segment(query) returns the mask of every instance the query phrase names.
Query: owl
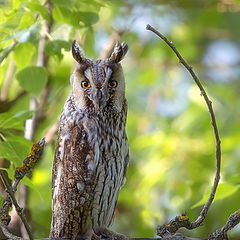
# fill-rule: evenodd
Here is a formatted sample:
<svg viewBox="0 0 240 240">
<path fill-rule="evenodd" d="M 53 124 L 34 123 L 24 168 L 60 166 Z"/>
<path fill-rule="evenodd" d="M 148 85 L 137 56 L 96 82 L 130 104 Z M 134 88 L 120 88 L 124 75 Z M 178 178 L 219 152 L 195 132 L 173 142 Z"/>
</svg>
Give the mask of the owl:
<svg viewBox="0 0 240 240">
<path fill-rule="evenodd" d="M 73 40 L 72 49 L 72 54 L 77 64 L 70 78 L 71 87 L 71 91 L 65 103 L 60 119 L 57 144 L 55 154 L 52 173 L 52 218 L 50 236 L 52 238 L 64 238 L 75 239 L 78 237 L 86 239 L 90 239 L 108 233 L 112 233 L 108 229 L 112 221 L 116 204 L 120 189 L 125 180 L 129 157 L 129 150 L 127 137 L 125 129 L 127 112 L 127 102 L 125 96 L 125 83 L 123 71 L 120 62 L 124 57 L 128 49 L 127 43 L 116 44 L 116 45 L 110 57 L 104 60 L 94 60 L 86 58 L 83 53 L 77 42 Z"/>
</svg>

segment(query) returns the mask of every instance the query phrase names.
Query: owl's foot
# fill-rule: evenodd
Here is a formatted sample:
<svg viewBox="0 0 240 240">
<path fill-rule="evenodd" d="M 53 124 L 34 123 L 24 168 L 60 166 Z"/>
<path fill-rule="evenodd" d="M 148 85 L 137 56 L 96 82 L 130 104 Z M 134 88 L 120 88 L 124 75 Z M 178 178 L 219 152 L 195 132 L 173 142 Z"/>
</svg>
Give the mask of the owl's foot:
<svg viewBox="0 0 240 240">
<path fill-rule="evenodd" d="M 97 233 L 97 238 L 98 236 L 101 240 L 105 239 L 103 240 L 126 240 L 127 238 L 127 237 L 119 233 L 114 232 L 109 230 L 106 228 L 101 230 Z M 92 240 L 98 240 L 96 239 L 92 238 L 94 239 Z"/>
<path fill-rule="evenodd" d="M 100 236 L 99 236 L 94 233 L 93 234 L 91 240 L 102 240 Z"/>
<path fill-rule="evenodd" d="M 83 234 L 82 235 L 78 235 L 77 237 L 72 237 L 72 239 L 79 240 L 91 240 L 94 234 L 94 231 L 91 229 L 87 231 Z"/>
</svg>

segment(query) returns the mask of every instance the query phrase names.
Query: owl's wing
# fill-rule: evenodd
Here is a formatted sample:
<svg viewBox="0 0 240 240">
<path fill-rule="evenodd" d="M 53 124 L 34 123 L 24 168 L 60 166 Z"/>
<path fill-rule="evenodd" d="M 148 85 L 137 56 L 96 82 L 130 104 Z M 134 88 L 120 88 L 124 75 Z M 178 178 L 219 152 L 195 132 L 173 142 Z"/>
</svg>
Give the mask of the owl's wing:
<svg viewBox="0 0 240 240">
<path fill-rule="evenodd" d="M 82 206 L 81 203 L 84 203 L 85 196 L 84 196 L 86 181 L 88 175 L 87 168 L 88 160 L 93 159 L 93 150 L 88 146 L 87 137 L 81 124 L 77 124 L 67 132 L 64 132 L 60 130 L 58 140 L 53 167 L 53 173 L 52 188 L 53 198 L 52 207 L 53 211 L 52 216 L 51 236 L 58 237 L 76 237 L 79 231 L 79 225 Z"/>
<path fill-rule="evenodd" d="M 123 180 L 121 186 L 121 187 L 125 184 L 126 180 L 126 176 L 127 170 L 129 163 L 129 149 L 128 140 L 125 132 L 124 141 L 124 157 L 123 172 Z"/>
</svg>

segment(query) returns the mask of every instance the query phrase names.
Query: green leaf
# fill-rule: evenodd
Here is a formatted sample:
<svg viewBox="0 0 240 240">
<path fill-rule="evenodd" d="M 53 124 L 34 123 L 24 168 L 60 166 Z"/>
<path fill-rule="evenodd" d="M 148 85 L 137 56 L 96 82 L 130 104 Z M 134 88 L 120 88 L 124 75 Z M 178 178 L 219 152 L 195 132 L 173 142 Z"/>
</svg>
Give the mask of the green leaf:
<svg viewBox="0 0 240 240">
<path fill-rule="evenodd" d="M 72 11 L 66 8 L 62 7 L 54 6 L 52 10 L 53 19 L 58 22 L 64 24 L 69 24 L 77 27 L 79 24 L 79 22 L 76 18 L 75 20 L 73 14 L 72 16 Z"/>
<path fill-rule="evenodd" d="M 88 28 L 83 30 L 83 34 L 85 39 L 85 44 L 84 48 L 86 55 L 90 56 L 94 56 L 96 55 L 94 47 L 95 39 L 94 31 L 92 27 L 90 27 Z"/>
<path fill-rule="evenodd" d="M 50 2 L 54 5 L 52 6 L 57 6 L 66 8 L 70 10 L 74 10 L 88 11 L 99 12 L 101 7 L 104 6 L 104 3 L 92 0 L 91 1 L 87 0 L 83 0 L 79 1 L 75 0 L 70 1 L 60 0 L 53 0 Z"/>
<path fill-rule="evenodd" d="M 19 0 L 12 0 L 12 5 L 13 9 L 18 9 L 20 7 L 21 1 Z"/>
<path fill-rule="evenodd" d="M 63 56 L 62 52 L 61 54 L 62 49 L 65 49 L 66 51 L 70 51 L 71 45 L 69 42 L 61 40 L 55 40 L 53 41 L 48 41 L 45 46 L 45 50 L 46 54 L 53 56 L 57 56 L 59 60 L 62 60 Z"/>
<path fill-rule="evenodd" d="M 28 27 L 32 25 L 35 21 L 35 20 L 31 13 L 25 13 L 21 19 L 20 23 L 18 27 L 18 29 L 23 29 Z"/>
<path fill-rule="evenodd" d="M 75 2 L 77 1 L 73 1 L 59 0 L 55 0 L 51 1 L 54 6 L 57 6 L 64 7 L 69 9 L 73 9 L 75 5 Z"/>
<path fill-rule="evenodd" d="M 98 15 L 96 13 L 92 12 L 79 12 L 78 14 L 80 15 L 80 19 L 83 23 L 84 21 L 85 26 L 91 26 L 93 24 L 97 23 L 97 22 L 99 19 Z"/>
<path fill-rule="evenodd" d="M 83 11 L 99 12 L 101 8 L 101 7 L 106 6 L 106 3 L 104 1 L 100 1 L 102 2 L 91 0 L 93 1 L 86 0 L 82 0 L 80 1 L 76 1 L 75 7 L 80 10 Z"/>
<path fill-rule="evenodd" d="M 83 26 L 89 26 L 97 22 L 99 18 L 97 14 L 93 12 L 88 12 L 76 11 L 68 9 L 64 7 L 61 7 L 55 6 L 52 11 L 53 17 L 57 22 L 64 24 L 68 24 L 73 26 L 77 28 L 79 28 Z"/>
<path fill-rule="evenodd" d="M 24 89 L 28 92 L 38 97 L 39 97 L 42 90 L 45 86 L 47 81 L 47 72 L 45 68 L 44 67 L 30 66 L 31 67 L 27 67 L 20 71 L 16 74 L 16 77 L 23 89 Z"/>
<path fill-rule="evenodd" d="M 23 111 L 19 112 L 14 115 L 8 112 L 7 112 L 0 114 L 0 129 L 11 129 L 24 130 L 24 121 L 27 119 L 31 118 L 33 114 L 33 111 Z"/>
<path fill-rule="evenodd" d="M 27 156 L 30 151 L 32 145 L 31 141 L 24 139 L 24 137 L 14 136 L 15 137 L 10 137 L 5 141 L 0 143 L 0 157 L 7 159 L 11 162 L 14 163 L 15 166 L 21 166 L 23 161 Z"/>
<path fill-rule="evenodd" d="M 14 50 L 14 59 L 16 64 L 18 68 L 23 68 L 29 65 L 31 61 L 32 57 L 36 51 L 36 47 L 30 42 L 27 42 L 23 43 L 19 43 L 15 49 Z"/>
<path fill-rule="evenodd" d="M 3 25 L 1 26 L 5 28 L 13 29 L 17 28 L 22 17 L 22 14 L 21 13 L 16 11 L 17 10 L 13 10 L 11 11 L 7 14 L 5 14 L 5 18 L 6 17 Z"/>
<path fill-rule="evenodd" d="M 34 112 L 35 111 L 29 110 L 25 111 L 22 111 L 18 112 L 13 116 L 16 118 L 20 121 L 24 121 L 32 117 Z"/>
<path fill-rule="evenodd" d="M 222 183 L 218 185 L 217 191 L 215 196 L 214 201 L 216 200 L 220 200 L 228 197 L 236 192 L 239 188 L 239 186 L 233 185 L 226 183 Z M 206 203 L 206 202 L 211 191 L 211 187 L 204 195 L 202 199 L 198 202 L 196 203 L 191 207 L 192 209 L 200 206 Z"/>
<path fill-rule="evenodd" d="M 50 18 L 47 10 L 45 6 L 43 5 L 38 4 L 36 3 L 28 2 L 27 4 L 28 8 L 34 12 L 36 12 L 40 13 L 43 18 L 48 21 L 50 21 Z"/>
<path fill-rule="evenodd" d="M 7 112 L 0 114 L 0 129 L 14 129 L 23 130 L 24 128 L 21 122 L 18 121 L 14 116 L 14 115 Z"/>
</svg>

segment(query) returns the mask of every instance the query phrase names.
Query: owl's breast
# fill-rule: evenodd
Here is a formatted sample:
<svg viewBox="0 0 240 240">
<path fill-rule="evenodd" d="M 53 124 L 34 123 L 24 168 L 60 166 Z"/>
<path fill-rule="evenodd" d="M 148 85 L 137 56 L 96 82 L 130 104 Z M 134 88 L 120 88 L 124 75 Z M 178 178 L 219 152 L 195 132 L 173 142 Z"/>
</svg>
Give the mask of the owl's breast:
<svg viewBox="0 0 240 240">
<path fill-rule="evenodd" d="M 121 185 L 123 181 L 125 168 L 124 164 L 125 157 L 128 150 L 128 146 L 124 126 L 121 126 L 115 122 L 111 124 L 109 120 L 103 121 L 101 119 L 91 124 L 90 120 L 86 125 L 85 131 L 90 132 L 88 140 L 92 147 L 93 153 L 93 157 L 92 161 L 87 163 L 89 169 L 91 169 L 91 178 L 89 184 L 91 187 L 89 196 L 92 196 L 92 224 L 97 228 L 100 226 L 109 226 L 113 217 L 114 210 Z"/>
</svg>

